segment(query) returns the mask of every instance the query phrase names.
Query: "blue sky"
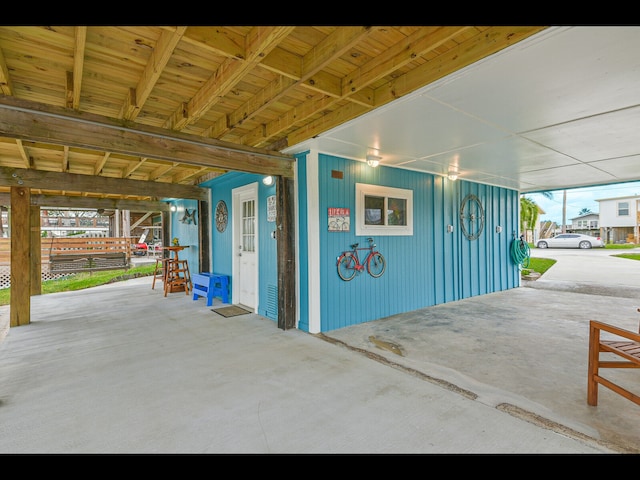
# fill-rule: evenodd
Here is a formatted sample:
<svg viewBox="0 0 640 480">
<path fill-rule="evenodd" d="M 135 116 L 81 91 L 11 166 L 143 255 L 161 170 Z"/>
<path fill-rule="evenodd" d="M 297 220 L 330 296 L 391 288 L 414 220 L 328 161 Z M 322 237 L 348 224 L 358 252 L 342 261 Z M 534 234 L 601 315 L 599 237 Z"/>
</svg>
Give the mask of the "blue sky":
<svg viewBox="0 0 640 480">
<path fill-rule="evenodd" d="M 571 224 L 571 219 L 578 216 L 579 212 L 584 208 L 588 208 L 594 213 L 599 213 L 599 203 L 597 199 L 611 198 L 629 196 L 640 195 L 640 182 L 631 182 L 612 185 L 587 187 L 572 189 L 567 189 L 567 201 L 566 220 L 567 224 Z M 523 195 L 531 199 L 543 209 L 546 213 L 540 215 L 539 220 L 547 220 L 554 221 L 560 226 L 562 222 L 563 190 L 553 191 L 553 199 L 547 199 L 541 194 L 533 193 Z"/>
</svg>

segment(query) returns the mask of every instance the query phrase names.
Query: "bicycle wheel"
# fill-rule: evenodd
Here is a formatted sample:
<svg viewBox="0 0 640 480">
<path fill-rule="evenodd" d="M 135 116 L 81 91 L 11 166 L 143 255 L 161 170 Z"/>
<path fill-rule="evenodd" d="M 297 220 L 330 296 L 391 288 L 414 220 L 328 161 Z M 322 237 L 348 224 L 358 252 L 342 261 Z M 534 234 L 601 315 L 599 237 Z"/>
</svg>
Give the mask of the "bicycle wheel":
<svg viewBox="0 0 640 480">
<path fill-rule="evenodd" d="M 337 264 L 337 272 L 341 279 L 345 281 L 349 281 L 353 279 L 356 273 L 356 262 L 354 258 L 349 251 L 341 255 L 338 259 Z"/>
<path fill-rule="evenodd" d="M 385 272 L 386 266 L 386 261 L 382 254 L 377 251 L 369 256 L 367 263 L 367 268 L 368 272 L 372 277 L 377 278 L 381 276 Z"/>
</svg>

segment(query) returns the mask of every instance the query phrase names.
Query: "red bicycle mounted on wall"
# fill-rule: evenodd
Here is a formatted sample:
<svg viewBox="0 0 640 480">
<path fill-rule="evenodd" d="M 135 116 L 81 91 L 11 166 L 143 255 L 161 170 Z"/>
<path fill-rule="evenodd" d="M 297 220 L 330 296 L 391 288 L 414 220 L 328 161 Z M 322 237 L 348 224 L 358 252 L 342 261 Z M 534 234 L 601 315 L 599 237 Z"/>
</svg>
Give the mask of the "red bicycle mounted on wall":
<svg viewBox="0 0 640 480">
<path fill-rule="evenodd" d="M 366 268 L 368 273 L 375 278 L 381 277 L 386 268 L 386 261 L 383 255 L 375 249 L 376 245 L 373 241 L 373 237 L 366 238 L 370 246 L 359 248 L 359 243 L 350 244 L 351 250 L 345 251 L 337 258 L 337 268 L 338 274 L 342 280 L 349 281 L 353 279 L 357 273 L 362 272 Z M 358 251 L 360 250 L 369 250 L 369 252 L 363 261 L 360 261 Z"/>
</svg>

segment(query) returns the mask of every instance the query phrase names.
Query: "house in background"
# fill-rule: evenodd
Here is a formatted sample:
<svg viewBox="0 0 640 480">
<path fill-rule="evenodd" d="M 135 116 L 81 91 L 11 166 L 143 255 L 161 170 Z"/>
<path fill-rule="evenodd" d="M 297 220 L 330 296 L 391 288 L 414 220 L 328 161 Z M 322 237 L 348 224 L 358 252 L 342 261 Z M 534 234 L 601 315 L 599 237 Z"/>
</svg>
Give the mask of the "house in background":
<svg viewBox="0 0 640 480">
<path fill-rule="evenodd" d="M 539 223 L 539 239 L 550 238 L 557 234 L 562 232 L 562 228 L 555 222 L 548 220 L 541 220 Z M 537 244 L 537 238 L 536 241 Z"/>
<path fill-rule="evenodd" d="M 595 213 L 587 213 L 571 219 L 571 225 L 566 228 L 567 233 L 577 233 L 597 237 L 601 237 L 601 233 L 599 223 L 599 214 Z M 605 242 L 606 242 L 606 238 L 602 237 Z"/>
<path fill-rule="evenodd" d="M 640 195 L 634 196 L 620 197 L 600 199 L 596 199 L 600 206 L 599 210 L 601 234 L 606 243 L 640 243 Z"/>
</svg>

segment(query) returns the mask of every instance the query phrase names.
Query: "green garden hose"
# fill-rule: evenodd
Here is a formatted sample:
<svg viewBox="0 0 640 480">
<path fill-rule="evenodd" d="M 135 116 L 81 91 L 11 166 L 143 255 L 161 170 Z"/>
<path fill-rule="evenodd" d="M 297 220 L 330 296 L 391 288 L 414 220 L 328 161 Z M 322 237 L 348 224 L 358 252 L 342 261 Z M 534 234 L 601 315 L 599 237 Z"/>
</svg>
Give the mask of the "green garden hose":
<svg viewBox="0 0 640 480">
<path fill-rule="evenodd" d="M 528 268 L 530 263 L 530 248 L 528 244 L 525 240 L 522 234 L 519 239 L 513 239 L 511 246 L 511 256 L 513 261 L 517 264 L 519 269 Z"/>
</svg>

